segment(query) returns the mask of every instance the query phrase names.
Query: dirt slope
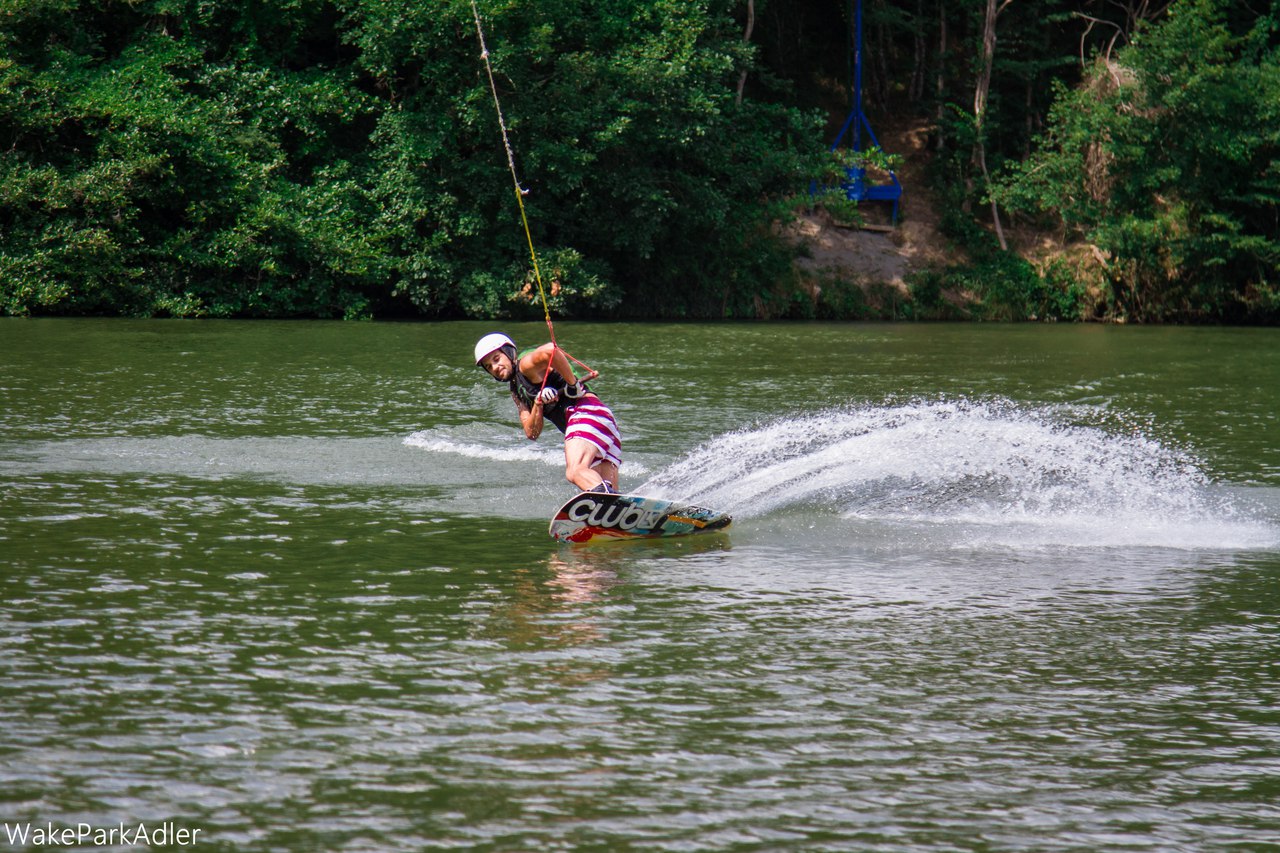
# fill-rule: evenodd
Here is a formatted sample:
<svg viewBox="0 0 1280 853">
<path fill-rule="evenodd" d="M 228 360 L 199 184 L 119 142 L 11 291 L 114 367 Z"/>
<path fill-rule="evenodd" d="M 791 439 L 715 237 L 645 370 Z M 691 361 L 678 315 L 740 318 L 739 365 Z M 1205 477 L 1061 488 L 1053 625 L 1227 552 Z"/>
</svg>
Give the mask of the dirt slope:
<svg viewBox="0 0 1280 853">
<path fill-rule="evenodd" d="M 938 231 L 939 218 L 935 201 L 926 184 L 925 172 L 930 156 L 928 148 L 929 125 L 922 120 L 899 127 L 885 129 L 879 137 L 886 151 L 901 158 L 898 177 L 904 188 L 896 226 L 891 226 L 891 204 L 865 201 L 861 208 L 869 230 L 844 227 L 819 208 L 801 216 L 789 231 L 792 237 L 806 246 L 809 256 L 799 259 L 797 266 L 802 275 L 814 281 L 832 278 L 860 283 L 866 289 L 888 286 L 906 292 L 906 275 L 915 270 L 946 262 L 950 257 L 947 242 Z"/>
</svg>

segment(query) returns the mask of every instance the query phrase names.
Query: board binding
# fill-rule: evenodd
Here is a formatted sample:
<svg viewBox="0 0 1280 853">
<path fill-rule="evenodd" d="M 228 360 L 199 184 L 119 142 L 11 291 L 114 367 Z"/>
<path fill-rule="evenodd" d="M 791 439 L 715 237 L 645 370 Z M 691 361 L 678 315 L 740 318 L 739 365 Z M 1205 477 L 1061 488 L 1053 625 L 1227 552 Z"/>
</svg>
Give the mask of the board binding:
<svg viewBox="0 0 1280 853">
<path fill-rule="evenodd" d="M 621 540 L 672 537 L 723 530 L 731 524 L 731 516 L 725 513 L 691 504 L 643 496 L 582 492 L 566 502 L 550 521 L 549 530 L 550 536 L 562 542 L 579 543 L 600 540 Z"/>
</svg>

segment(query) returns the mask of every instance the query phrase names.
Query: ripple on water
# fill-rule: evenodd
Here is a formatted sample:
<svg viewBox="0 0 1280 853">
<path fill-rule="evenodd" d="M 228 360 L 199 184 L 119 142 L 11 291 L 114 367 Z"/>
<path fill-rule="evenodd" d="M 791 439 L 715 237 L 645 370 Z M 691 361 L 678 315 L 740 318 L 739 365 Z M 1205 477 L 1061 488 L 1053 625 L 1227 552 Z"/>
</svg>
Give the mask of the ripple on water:
<svg viewBox="0 0 1280 853">
<path fill-rule="evenodd" d="M 1064 426 L 1038 412 L 928 407 L 817 418 L 884 477 L 829 467 L 835 490 L 724 469 L 706 491 L 753 503 L 729 537 L 631 548 L 565 550 L 546 542 L 540 510 L 502 522 L 484 494 L 453 512 L 432 488 L 380 475 L 368 481 L 300 476 L 301 453 L 270 467 L 261 457 L 221 480 L 185 470 L 23 470 L 0 496 L 5 571 L 0 577 L 0 780 L 9 819 L 63 822 L 178 819 L 229 850 L 644 849 L 1208 849 L 1267 846 L 1280 830 L 1280 717 L 1274 707 L 1277 556 L 1230 524 L 1275 521 L 1274 511 L 1252 515 L 1172 451 Z M 955 477 L 889 480 L 896 441 L 914 428 L 959 455 L 932 461 L 916 449 L 909 471 L 957 465 Z M 1119 475 L 1067 464 L 1070 443 L 1119 455 L 1139 481 L 1090 510 Z M 1187 511 L 1208 510 L 1204 525 L 1171 542 L 1123 515 L 1146 506 L 1185 523 Z M 1063 549 L 1057 517 L 1101 535 Z M 734 438 L 708 455 L 724 467 L 739 457 Z M 840 509 L 814 521 L 811 503 L 832 498 Z M 993 462 L 974 474 L 983 441 Z M 797 459 L 826 451 L 802 442 Z"/>
</svg>

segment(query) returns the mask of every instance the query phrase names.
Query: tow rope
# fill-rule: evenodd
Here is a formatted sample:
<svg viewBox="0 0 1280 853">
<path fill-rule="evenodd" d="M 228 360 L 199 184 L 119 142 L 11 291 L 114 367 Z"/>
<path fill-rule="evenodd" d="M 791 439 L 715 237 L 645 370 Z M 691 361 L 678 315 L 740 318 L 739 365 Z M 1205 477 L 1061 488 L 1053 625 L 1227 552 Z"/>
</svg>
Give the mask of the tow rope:
<svg viewBox="0 0 1280 853">
<path fill-rule="evenodd" d="M 551 371 L 556 351 L 563 353 L 567 358 L 594 373 L 589 366 L 572 356 L 558 345 L 541 274 L 540 267 L 524 204 L 524 197 L 529 191 L 521 186 L 516 167 L 514 154 L 503 113 L 476 0 L 470 0 L 482 57 L 493 98 L 495 109 L 523 228 L 526 238 L 545 321 L 548 328 L 553 348 L 551 359 L 544 374 L 540 391 L 545 387 Z"/>
</svg>

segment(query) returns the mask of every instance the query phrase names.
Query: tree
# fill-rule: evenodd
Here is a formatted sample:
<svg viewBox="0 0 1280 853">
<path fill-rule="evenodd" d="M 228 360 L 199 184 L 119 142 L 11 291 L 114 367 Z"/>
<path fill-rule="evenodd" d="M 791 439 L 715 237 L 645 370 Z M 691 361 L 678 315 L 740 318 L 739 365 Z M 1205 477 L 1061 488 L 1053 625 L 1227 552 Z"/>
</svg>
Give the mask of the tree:
<svg viewBox="0 0 1280 853">
<path fill-rule="evenodd" d="M 1274 319 L 1280 312 L 1280 63 L 1275 34 L 1278 21 L 1274 16 L 1232 17 L 1230 6 L 1220 0 L 1187 0 L 1172 7 L 1165 21 L 1143 30 L 1110 61 L 1100 56 L 1086 85 L 1073 90 L 1060 89 L 1044 143 L 1031 159 L 1008 171 L 993 194 L 1005 204 L 1058 217 L 1064 226 L 1097 246 L 1105 257 L 1114 314 L 1137 321 Z"/>
<path fill-rule="evenodd" d="M 981 60 L 975 90 L 973 110 L 974 122 L 974 137 L 973 158 L 982 175 L 985 186 L 990 184 L 990 174 L 987 164 L 985 134 L 986 117 L 996 46 L 996 24 L 999 13 L 1010 4 L 1013 0 L 986 0 L 982 31 L 982 45 Z M 1001 249 L 1007 251 L 1007 244 L 1001 223 L 997 203 L 992 199 L 991 208 L 994 227 Z"/>
<path fill-rule="evenodd" d="M 525 289 L 528 261 L 478 49 L 470 0 L 324 0 L 312 4 L 288 0 L 143 0 L 115 5 L 76 0 L 35 0 L 5 6 L 0 35 L 0 312 L 356 316 L 408 308 L 430 316 L 491 316 L 532 311 Z M 555 279 L 556 311 L 656 316 L 753 316 L 790 259 L 770 228 L 784 198 L 803 192 L 823 153 L 815 116 L 760 97 L 770 89 L 767 77 L 737 98 L 743 71 L 755 68 L 755 48 L 734 20 L 738 0 L 615 0 L 536 0 L 515 4 L 480 2 L 524 183 L 534 237 Z"/>
<path fill-rule="evenodd" d="M 258 315 L 355 315 L 367 311 L 383 269 L 379 236 L 364 229 L 369 203 L 351 168 L 371 104 L 334 56 L 317 55 L 312 38 L 336 20 L 333 7 L 272 0 L 250 5 L 217 0 L 103 5 L 59 0 L 11 5 L 0 29 L 0 172 L 0 309 L 7 312 Z"/>
</svg>

